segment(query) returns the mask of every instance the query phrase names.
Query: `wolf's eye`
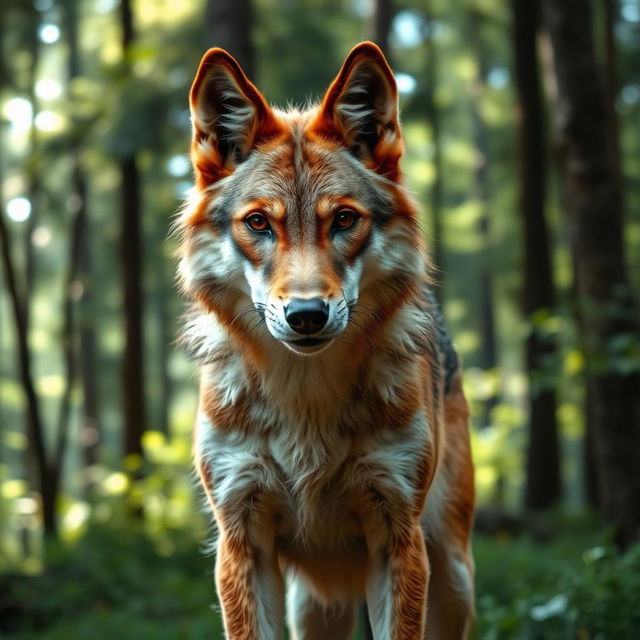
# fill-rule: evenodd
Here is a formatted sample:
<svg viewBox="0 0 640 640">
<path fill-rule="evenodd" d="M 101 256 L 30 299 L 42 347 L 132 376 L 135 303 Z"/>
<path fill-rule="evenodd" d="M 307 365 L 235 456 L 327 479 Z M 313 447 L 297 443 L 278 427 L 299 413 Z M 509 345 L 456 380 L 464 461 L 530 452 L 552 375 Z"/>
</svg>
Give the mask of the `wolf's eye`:
<svg viewBox="0 0 640 640">
<path fill-rule="evenodd" d="M 271 228 L 267 218 L 264 214 L 258 213 L 253 213 L 245 218 L 245 222 L 249 228 L 253 231 L 258 232 L 265 232 L 270 230 Z"/>
<path fill-rule="evenodd" d="M 335 230 L 345 230 L 349 228 L 357 221 L 358 215 L 353 211 L 349 209 L 341 209 L 335 216 L 331 227 Z"/>
</svg>

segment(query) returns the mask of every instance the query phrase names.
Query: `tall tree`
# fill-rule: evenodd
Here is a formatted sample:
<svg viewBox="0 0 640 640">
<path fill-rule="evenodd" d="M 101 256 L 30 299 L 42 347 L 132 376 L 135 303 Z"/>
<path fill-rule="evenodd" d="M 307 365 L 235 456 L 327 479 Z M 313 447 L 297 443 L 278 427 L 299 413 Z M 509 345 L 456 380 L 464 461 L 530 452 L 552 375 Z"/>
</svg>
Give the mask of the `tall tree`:
<svg viewBox="0 0 640 640">
<path fill-rule="evenodd" d="M 536 42 L 540 19 L 538 0 L 512 0 L 513 24 L 512 34 L 519 123 L 520 207 L 523 229 L 524 253 L 523 312 L 531 328 L 526 343 L 526 365 L 529 381 L 529 441 L 527 457 L 525 504 L 530 509 L 546 509 L 561 498 L 561 479 L 555 390 L 542 373 L 557 350 L 553 339 L 545 334 L 533 321 L 535 312 L 552 310 L 554 306 L 554 294 L 549 234 L 545 217 L 546 181 L 546 142 L 544 116 Z"/>
<path fill-rule="evenodd" d="M 88 209 L 88 180 L 83 164 L 83 127 L 78 126 L 72 135 L 70 153 L 72 166 L 71 173 L 71 196 L 69 200 L 73 208 L 72 236 L 68 276 L 67 300 L 65 310 L 68 332 L 73 334 L 74 346 L 73 356 L 69 355 L 67 359 L 67 394 L 71 390 L 78 367 L 82 384 L 83 405 L 80 439 L 85 470 L 91 468 L 97 461 L 97 449 L 100 437 L 98 414 L 97 365 L 95 332 L 91 315 L 92 283 L 91 275 L 92 269 L 90 245 L 90 223 Z M 69 103 L 74 103 L 74 84 L 82 74 L 78 35 L 79 26 L 78 3 L 74 0 L 66 0 L 64 6 L 66 36 L 68 47 L 67 74 Z M 81 283 L 79 306 L 79 326 L 73 321 L 73 287 L 76 282 Z M 86 474 L 84 487 L 89 488 L 91 483 L 90 478 Z"/>
<path fill-rule="evenodd" d="M 616 177 L 621 183 L 619 187 L 622 191 L 622 174 L 620 154 L 619 130 L 616 106 L 619 91 L 618 66 L 618 58 L 615 37 L 615 29 L 619 8 L 619 0 L 602 0 L 604 11 L 605 62 L 604 66 L 605 92 L 608 115 L 607 123 L 608 127 L 608 138 L 610 146 L 611 160 Z"/>
<path fill-rule="evenodd" d="M 619 136 L 619 131 L 616 107 L 619 87 L 617 67 L 618 58 L 614 31 L 619 8 L 617 0 L 602 0 L 604 19 L 604 71 L 605 91 L 608 114 L 607 123 L 611 157 L 616 178 L 619 182 L 619 189 L 623 189 L 623 178 L 621 168 Z M 601 497 L 597 471 L 593 417 L 594 411 L 590 406 L 593 397 L 590 388 L 592 384 L 592 380 L 587 380 L 587 389 L 585 395 L 585 435 L 583 448 L 584 452 L 584 479 L 585 497 L 588 504 L 595 509 L 601 506 Z M 578 309 L 578 323 L 583 321 Z"/>
<path fill-rule="evenodd" d="M 437 273 L 445 273 L 445 264 L 442 225 L 442 207 L 444 186 L 443 181 L 443 165 L 441 121 L 440 112 L 436 99 L 436 90 L 438 83 L 438 50 L 436 39 L 435 20 L 431 2 L 427 2 L 425 6 L 426 16 L 425 28 L 426 60 L 426 68 L 425 81 L 426 87 L 425 114 L 431 131 L 433 151 L 432 161 L 434 173 L 434 179 L 431 187 L 429 217 L 431 221 L 432 257 Z M 435 290 L 438 301 L 442 304 L 444 296 L 443 280 Z"/>
<path fill-rule="evenodd" d="M 172 350 L 171 345 L 175 338 L 175 319 L 172 313 L 171 301 L 174 297 L 172 289 L 172 273 L 170 269 L 173 265 L 168 258 L 165 245 L 166 231 L 165 227 L 159 227 L 152 236 L 148 244 L 152 246 L 152 258 L 154 266 L 153 313 L 155 323 L 154 342 L 155 361 L 152 365 L 154 372 L 155 403 L 156 407 L 153 418 L 158 430 L 168 436 L 170 432 L 170 420 L 173 386 L 169 363 Z"/>
<path fill-rule="evenodd" d="M 627 275 L 623 236 L 623 198 L 608 137 L 611 127 L 603 126 L 613 115 L 607 108 L 606 96 L 595 53 L 591 5 L 577 0 L 543 0 L 543 19 L 551 41 L 558 92 L 555 108 L 558 154 L 565 186 L 570 230 L 576 269 L 576 287 L 579 298 L 586 349 L 585 353 L 596 454 L 604 513 L 616 526 L 619 544 L 624 545 L 640 536 L 640 371 L 630 352 L 640 341 L 640 331 Z"/>
<path fill-rule="evenodd" d="M 170 345 L 174 339 L 172 317 L 170 313 L 169 296 L 167 292 L 166 283 L 171 281 L 164 264 L 161 262 L 159 268 L 159 281 L 156 290 L 156 303 L 155 308 L 158 320 L 159 334 L 157 342 L 159 367 L 158 375 L 159 379 L 158 418 L 158 429 L 166 435 L 170 435 L 170 425 L 171 399 L 173 391 L 173 385 L 169 369 Z M 162 254 L 159 259 L 163 262 L 166 258 Z"/>
<path fill-rule="evenodd" d="M 253 23 L 253 9 L 252 0 L 207 0 L 205 15 L 206 25 L 206 47 L 223 47 L 236 58 L 247 75 L 251 79 L 255 79 L 255 55 L 251 31 Z"/>
<path fill-rule="evenodd" d="M 41 498 L 41 504 L 45 534 L 54 536 L 57 530 L 56 515 L 56 495 L 49 481 L 49 470 L 46 451 L 43 420 L 39 401 L 35 388 L 25 311 L 24 294 L 19 285 L 14 262 L 11 251 L 12 241 L 10 230 L 5 221 L 4 211 L 0 211 L 0 250 L 15 328 L 19 374 L 25 398 L 26 414 L 28 464 L 32 481 Z M 0 150 L 4 147 L 0 143 Z"/>
<path fill-rule="evenodd" d="M 59 409 L 55 446 L 52 459 L 49 468 L 49 481 L 56 496 L 61 484 L 68 439 L 72 394 L 76 383 L 78 358 L 77 347 L 77 333 L 75 307 L 75 295 L 74 291 L 78 283 L 77 279 L 85 221 L 84 204 L 71 197 L 69 207 L 73 216 L 69 241 L 69 252 L 63 297 L 63 325 L 61 335 L 61 343 L 63 354 L 65 381 Z"/>
<path fill-rule="evenodd" d="M 28 219 L 24 236 L 25 273 L 24 320 L 28 329 L 31 318 L 31 301 L 35 283 L 36 265 L 36 257 L 32 239 L 39 220 L 43 189 L 41 171 L 41 152 L 38 128 L 31 125 L 29 132 L 29 153 L 30 159 L 27 169 L 27 197 L 31 205 L 31 211 Z M 29 101 L 34 115 L 39 112 L 39 100 L 36 91 L 36 87 L 41 56 L 41 44 L 38 33 L 41 22 L 41 15 L 39 11 L 32 9 L 26 9 L 31 20 L 31 29 L 29 44 L 30 61 L 26 88 Z"/>
<path fill-rule="evenodd" d="M 27 441 L 27 474 L 31 484 L 40 496 L 44 532 L 47 537 L 54 537 L 57 533 L 56 507 L 57 487 L 51 478 L 58 460 L 50 461 L 47 453 L 44 418 L 40 400 L 37 394 L 33 369 L 33 356 L 29 344 L 30 304 L 35 274 L 32 239 L 33 221 L 27 226 L 23 277 L 19 278 L 12 252 L 15 242 L 4 216 L 4 202 L 0 214 L 0 251 L 16 336 L 15 340 L 18 370 L 25 401 L 25 418 Z M 35 90 L 40 44 L 37 34 L 41 16 L 31 4 L 17 4 L 3 7 L 3 18 L 18 14 L 30 31 L 26 45 L 30 60 L 27 78 L 28 85 L 24 87 L 32 102 L 32 108 L 36 109 Z M 32 206 L 31 217 L 35 216 L 41 188 L 40 176 L 35 158 L 39 150 L 37 134 L 33 125 L 30 130 L 29 145 L 30 165 L 27 172 L 27 194 Z M 7 81 L 9 68 L 0 65 L 3 73 L 0 77 L 0 89 L 4 89 Z M 0 140 L 0 151 L 4 149 L 4 140 Z M 4 181 L 0 175 L 0 185 Z M 0 156 L 0 174 L 2 165 Z"/>
<path fill-rule="evenodd" d="M 393 0 L 375 0 L 372 11 L 368 37 L 377 44 L 386 56 L 389 57 L 389 36 L 391 24 L 393 17 Z"/>
<path fill-rule="evenodd" d="M 124 156 L 120 161 L 121 189 L 120 193 L 121 233 L 120 246 L 123 272 L 125 341 L 122 373 L 124 410 L 124 455 L 142 455 L 142 436 L 145 426 L 145 405 L 143 353 L 142 263 L 140 174 L 135 150 Z M 131 72 L 129 59 L 135 36 L 132 0 L 120 0 L 120 16 L 123 58 L 129 75 Z"/>
<path fill-rule="evenodd" d="M 490 195 L 488 173 L 489 153 L 487 129 L 481 110 L 482 101 L 486 86 L 485 80 L 488 70 L 486 46 L 483 40 L 481 24 L 486 20 L 484 15 L 480 10 L 472 9 L 468 13 L 466 26 L 469 40 L 476 59 L 475 76 L 473 80 L 470 107 L 471 122 L 475 153 L 474 195 L 480 205 L 480 217 L 478 225 L 481 246 L 478 276 L 481 345 L 480 350 L 480 367 L 485 370 L 493 369 L 497 364 L 497 341 L 494 303 L 495 304 L 492 261 L 493 251 L 491 232 L 491 223 L 488 204 Z M 497 403 L 498 398 L 494 396 L 485 401 L 483 421 L 483 426 L 489 423 L 492 409 Z"/>
<path fill-rule="evenodd" d="M 30 300 L 35 282 L 36 273 L 31 245 L 33 225 L 28 227 L 26 240 L 29 248 L 24 261 L 24 278 L 20 287 L 10 248 L 12 244 L 10 230 L 0 218 L 0 234 L 2 238 L 2 251 L 17 335 L 18 360 L 21 380 L 25 395 L 29 466 L 31 479 L 41 496 L 44 530 L 46 536 L 51 537 L 57 535 L 56 503 L 59 492 L 67 446 L 72 394 L 75 378 L 76 362 L 73 287 L 77 276 L 83 225 L 83 209 L 75 206 L 63 300 L 63 324 L 61 336 L 65 374 L 65 386 L 60 402 L 57 427 L 54 436 L 55 441 L 52 451 L 47 452 L 45 426 L 32 372 L 32 353 L 29 347 L 29 324 Z M 41 186 L 37 170 L 32 165 L 28 189 L 29 200 L 33 202 L 37 199 Z M 35 34 L 30 43 L 33 53 L 29 76 L 31 84 L 35 86 L 39 43 Z M 38 152 L 36 134 L 30 133 L 30 153 L 33 157 Z M 35 90 L 33 86 L 28 90 L 35 111 Z M 37 14 L 33 23 L 33 33 L 37 33 L 39 18 Z M 75 200 L 71 198 L 72 207 Z"/>
</svg>

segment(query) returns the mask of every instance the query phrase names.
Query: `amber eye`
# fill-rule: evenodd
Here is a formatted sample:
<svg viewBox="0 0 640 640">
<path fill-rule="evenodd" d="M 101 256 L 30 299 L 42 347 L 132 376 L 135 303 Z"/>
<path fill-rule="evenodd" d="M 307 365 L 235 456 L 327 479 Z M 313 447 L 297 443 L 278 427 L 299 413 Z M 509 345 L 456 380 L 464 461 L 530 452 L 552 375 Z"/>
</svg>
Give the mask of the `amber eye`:
<svg viewBox="0 0 640 640">
<path fill-rule="evenodd" d="M 357 221 L 358 215 L 353 211 L 349 209 L 342 209 L 335 215 L 332 226 L 334 230 L 345 230 L 349 228 Z"/>
<path fill-rule="evenodd" d="M 253 213 L 245 218 L 245 222 L 249 228 L 253 231 L 258 232 L 265 232 L 270 230 L 271 228 L 267 218 L 264 214 L 260 213 Z"/>
</svg>

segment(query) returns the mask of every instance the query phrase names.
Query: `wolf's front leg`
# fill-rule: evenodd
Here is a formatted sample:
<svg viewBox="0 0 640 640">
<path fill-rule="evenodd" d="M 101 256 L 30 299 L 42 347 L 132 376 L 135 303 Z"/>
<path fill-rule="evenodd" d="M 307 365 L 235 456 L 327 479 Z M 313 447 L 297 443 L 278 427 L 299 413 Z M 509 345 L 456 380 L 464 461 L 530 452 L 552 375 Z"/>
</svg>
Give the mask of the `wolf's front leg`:
<svg viewBox="0 0 640 640">
<path fill-rule="evenodd" d="M 216 581 L 227 640 L 278 640 L 283 637 L 284 605 L 284 595 L 283 580 L 275 559 L 259 549 L 255 549 L 248 541 L 222 534 L 217 544 Z"/>
<path fill-rule="evenodd" d="M 423 535 L 419 524 L 415 523 L 407 535 L 400 539 L 391 540 L 388 545 L 377 552 L 367 582 L 367 604 L 373 632 L 375 640 L 420 640 L 424 639 L 429 568 Z"/>
</svg>

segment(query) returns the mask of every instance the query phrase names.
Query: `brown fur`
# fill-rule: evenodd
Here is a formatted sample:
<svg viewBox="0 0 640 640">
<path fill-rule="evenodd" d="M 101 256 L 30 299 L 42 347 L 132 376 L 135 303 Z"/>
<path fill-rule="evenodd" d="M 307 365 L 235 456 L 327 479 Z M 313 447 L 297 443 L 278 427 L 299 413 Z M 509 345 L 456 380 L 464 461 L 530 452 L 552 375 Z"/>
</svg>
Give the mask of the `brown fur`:
<svg viewBox="0 0 640 640">
<path fill-rule="evenodd" d="M 198 431 L 194 446 L 196 467 L 218 525 L 216 580 L 228 639 L 280 637 L 284 573 L 290 570 L 299 592 L 291 611 L 293 637 L 346 639 L 353 622 L 353 602 L 366 594 L 378 640 L 420 640 L 428 629 L 430 640 L 465 639 L 473 612 L 473 563 L 469 551 L 474 499 L 473 475 L 468 436 L 468 413 L 459 371 L 454 377 L 445 367 L 446 347 L 439 335 L 433 301 L 423 293 L 429 284 L 424 244 L 419 231 L 417 208 L 402 185 L 399 162 L 403 146 L 397 112 L 397 92 L 391 70 L 375 45 L 366 42 L 353 49 L 318 109 L 303 113 L 273 111 L 228 53 L 213 48 L 204 56 L 190 94 L 194 124 L 192 158 L 196 174 L 196 193 L 180 218 L 183 289 L 197 302 L 197 319 L 186 336 L 203 360 Z M 352 304 L 352 315 L 325 355 L 294 356 L 262 327 L 253 300 L 242 287 L 243 270 L 268 285 L 263 325 L 290 299 L 319 297 L 343 312 Z M 255 212 L 269 220 L 268 242 L 246 225 Z M 335 219 L 343 208 L 353 212 L 355 222 L 336 238 Z M 362 269 L 356 295 L 349 301 L 346 288 L 357 269 Z M 345 607 L 338 612 L 319 615 L 323 607 L 339 601 Z M 358 112 L 353 104 L 362 96 L 371 101 Z M 363 116 L 376 119 L 373 125 L 361 128 Z M 375 243 L 385 248 L 376 256 L 369 247 Z"/>
</svg>

